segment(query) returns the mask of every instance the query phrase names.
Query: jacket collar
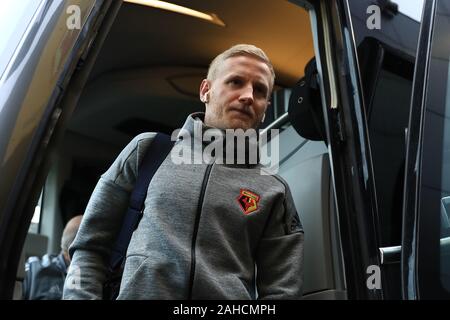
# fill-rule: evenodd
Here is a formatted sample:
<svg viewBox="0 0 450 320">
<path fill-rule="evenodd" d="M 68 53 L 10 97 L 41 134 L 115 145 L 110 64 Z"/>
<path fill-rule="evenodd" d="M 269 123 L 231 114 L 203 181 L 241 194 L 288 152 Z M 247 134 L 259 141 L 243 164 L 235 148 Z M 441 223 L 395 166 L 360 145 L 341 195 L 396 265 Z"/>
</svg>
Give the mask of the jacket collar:
<svg viewBox="0 0 450 320">
<path fill-rule="evenodd" d="M 243 130 L 236 130 L 228 129 L 226 130 L 208 126 L 204 122 L 205 113 L 201 112 L 197 112 L 189 115 L 177 137 L 177 141 L 182 140 L 188 133 L 191 140 L 191 148 L 201 147 L 201 152 L 204 152 L 206 147 L 210 146 L 206 151 L 215 149 L 212 144 L 216 145 L 222 142 L 222 156 L 211 151 L 212 157 L 206 157 L 211 161 L 217 161 L 219 157 L 223 158 L 222 163 L 226 165 L 239 166 L 253 166 L 259 164 L 260 159 L 259 138 L 257 131 L 250 138 L 246 138 L 240 133 L 244 133 Z M 240 136 L 242 143 L 237 142 L 236 136 Z M 213 139 L 207 137 L 213 136 Z M 220 150 L 219 147 L 214 150 Z"/>
</svg>

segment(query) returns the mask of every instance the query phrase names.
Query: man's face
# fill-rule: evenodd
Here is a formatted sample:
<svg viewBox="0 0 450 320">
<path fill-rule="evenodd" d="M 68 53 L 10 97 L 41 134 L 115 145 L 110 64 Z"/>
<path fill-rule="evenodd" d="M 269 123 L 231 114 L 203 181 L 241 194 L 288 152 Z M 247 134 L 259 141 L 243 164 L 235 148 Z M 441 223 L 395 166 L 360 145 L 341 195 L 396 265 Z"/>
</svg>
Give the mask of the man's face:
<svg viewBox="0 0 450 320">
<path fill-rule="evenodd" d="M 206 101 L 205 124 L 214 127 L 222 129 L 236 129 L 240 128 L 246 130 L 250 128 L 256 128 L 261 122 L 269 102 L 271 73 L 269 67 L 263 62 L 254 57 L 243 55 L 231 57 L 225 60 L 217 70 L 215 79 L 211 81 L 204 79 L 200 87 L 200 98 Z"/>
</svg>

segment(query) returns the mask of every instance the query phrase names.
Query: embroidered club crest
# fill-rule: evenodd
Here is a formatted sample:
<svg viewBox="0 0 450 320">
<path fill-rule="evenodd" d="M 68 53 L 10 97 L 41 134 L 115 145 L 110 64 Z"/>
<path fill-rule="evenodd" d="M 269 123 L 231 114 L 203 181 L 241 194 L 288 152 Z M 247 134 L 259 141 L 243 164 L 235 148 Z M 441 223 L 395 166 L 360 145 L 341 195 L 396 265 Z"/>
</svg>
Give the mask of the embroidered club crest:
<svg viewBox="0 0 450 320">
<path fill-rule="evenodd" d="M 237 199 L 237 200 L 241 208 L 246 215 L 251 213 L 257 210 L 258 208 L 258 204 L 260 197 L 256 194 L 250 191 L 243 189 L 240 190 L 240 194 Z"/>
</svg>

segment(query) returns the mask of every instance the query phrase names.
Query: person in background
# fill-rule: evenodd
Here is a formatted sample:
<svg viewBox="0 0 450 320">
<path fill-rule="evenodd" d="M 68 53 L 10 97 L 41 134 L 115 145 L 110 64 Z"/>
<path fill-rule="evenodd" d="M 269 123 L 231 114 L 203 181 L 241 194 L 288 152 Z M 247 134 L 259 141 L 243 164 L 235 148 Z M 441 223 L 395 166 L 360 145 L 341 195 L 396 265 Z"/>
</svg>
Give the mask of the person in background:
<svg viewBox="0 0 450 320">
<path fill-rule="evenodd" d="M 66 225 L 63 232 L 61 240 L 61 252 L 58 254 L 47 254 L 40 258 L 35 256 L 29 257 L 25 265 L 25 271 L 26 273 L 23 284 L 23 300 L 60 300 L 62 297 L 64 283 L 67 273 L 67 269 L 71 261 L 68 250 L 75 237 L 81 223 L 82 215 L 77 215 L 70 220 Z"/>
</svg>

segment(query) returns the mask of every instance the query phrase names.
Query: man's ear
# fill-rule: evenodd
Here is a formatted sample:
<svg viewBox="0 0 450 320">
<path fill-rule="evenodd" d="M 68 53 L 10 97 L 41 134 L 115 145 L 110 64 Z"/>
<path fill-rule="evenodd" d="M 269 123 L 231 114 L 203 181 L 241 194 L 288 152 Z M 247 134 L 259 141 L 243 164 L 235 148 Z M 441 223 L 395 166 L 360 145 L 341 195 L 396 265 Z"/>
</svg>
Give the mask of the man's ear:
<svg viewBox="0 0 450 320">
<path fill-rule="evenodd" d="M 210 84 L 208 80 L 204 78 L 200 85 L 199 96 L 200 94 L 200 100 L 204 103 L 208 103 L 209 99 Z"/>
</svg>

